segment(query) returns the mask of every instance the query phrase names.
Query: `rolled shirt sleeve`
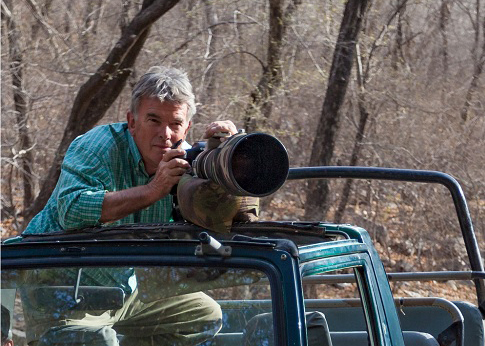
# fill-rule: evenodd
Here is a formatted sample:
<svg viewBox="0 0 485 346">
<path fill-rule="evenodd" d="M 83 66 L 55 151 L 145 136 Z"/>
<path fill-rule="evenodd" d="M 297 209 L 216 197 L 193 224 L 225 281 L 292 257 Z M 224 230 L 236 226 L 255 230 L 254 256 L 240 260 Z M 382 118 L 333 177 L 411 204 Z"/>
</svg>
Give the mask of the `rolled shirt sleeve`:
<svg viewBox="0 0 485 346">
<path fill-rule="evenodd" d="M 66 154 L 59 180 L 57 206 L 59 214 L 59 223 L 63 229 L 67 230 L 99 225 L 104 197 L 111 184 L 110 180 L 110 176 L 106 171 L 106 164 L 100 159 L 96 153 L 90 152 L 86 149 L 74 143 Z"/>
</svg>

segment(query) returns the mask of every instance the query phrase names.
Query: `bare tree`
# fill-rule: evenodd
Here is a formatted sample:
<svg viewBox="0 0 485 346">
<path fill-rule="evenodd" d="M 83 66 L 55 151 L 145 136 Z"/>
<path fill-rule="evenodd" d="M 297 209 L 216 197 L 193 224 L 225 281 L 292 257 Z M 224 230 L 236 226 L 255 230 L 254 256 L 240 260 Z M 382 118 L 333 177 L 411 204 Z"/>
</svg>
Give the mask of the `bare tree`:
<svg viewBox="0 0 485 346">
<path fill-rule="evenodd" d="M 38 33 L 39 32 L 38 28 L 41 28 L 45 33 L 55 56 L 59 56 L 61 55 L 58 41 L 60 36 L 57 30 L 47 22 L 46 17 L 47 19 L 48 10 L 50 6 L 41 6 L 34 0 L 25 0 L 31 12 L 36 20 L 33 26 L 32 31 L 32 38 L 33 40 L 37 39 Z M 47 1 L 46 5 L 50 4 Z"/>
<path fill-rule="evenodd" d="M 310 161 L 310 166 L 325 166 L 330 164 L 334 152 L 336 136 L 338 131 L 340 118 L 340 109 L 343 103 L 345 96 L 352 69 L 355 51 L 355 45 L 357 41 L 362 22 L 368 9 L 368 0 L 348 0 L 346 4 L 333 56 L 326 93 L 319 122 L 317 128 L 316 137 L 313 144 Z M 308 185 L 305 207 L 305 219 L 312 219 L 316 217 L 320 219 L 325 216 L 329 208 L 328 201 L 329 188 L 327 180 L 318 180 L 316 181 L 311 181 Z"/>
<path fill-rule="evenodd" d="M 450 5 L 449 0 L 442 0 L 441 3 L 440 9 L 439 24 L 440 32 L 442 39 L 441 54 L 442 58 L 443 78 L 446 79 L 449 73 L 449 64 L 448 41 L 448 25 L 450 17 Z"/>
<path fill-rule="evenodd" d="M 461 111 L 461 117 L 463 121 L 467 121 L 468 117 L 469 110 L 471 106 L 473 97 L 477 90 L 478 86 L 478 82 L 481 75 L 483 71 L 485 63 L 485 15 L 481 14 L 480 0 L 476 0 L 476 18 L 473 24 L 475 35 L 474 45 L 472 51 L 473 58 L 474 63 L 473 72 L 472 78 L 465 97 L 465 101 Z M 480 53 L 479 40 L 480 27 L 481 25 L 482 39 L 482 47 Z"/>
<path fill-rule="evenodd" d="M 2 19 L 5 23 L 9 43 L 8 52 L 10 62 L 9 67 L 11 77 L 14 102 L 14 109 L 16 116 L 16 125 L 18 130 L 19 146 L 18 152 L 16 156 L 20 163 L 19 168 L 23 185 L 24 196 L 22 201 L 25 209 L 33 202 L 34 186 L 32 176 L 32 147 L 27 125 L 28 95 L 25 93 L 23 73 L 24 64 L 19 30 L 16 22 L 12 15 L 12 0 L 4 0 L 2 3 Z"/>
<path fill-rule="evenodd" d="M 349 164 L 351 166 L 355 166 L 357 165 L 365 133 L 366 126 L 368 121 L 369 115 L 365 101 L 365 80 L 363 80 L 362 61 L 358 43 L 356 46 L 356 77 L 358 89 L 357 94 L 357 102 L 359 113 L 359 121 L 351 157 Z M 348 202 L 353 180 L 351 179 L 346 179 L 339 204 L 335 213 L 335 222 L 340 223 L 344 214 Z"/>
<path fill-rule="evenodd" d="M 202 104 L 208 106 L 213 106 L 216 100 L 216 89 L 215 68 L 215 64 L 217 60 L 217 53 L 220 31 L 220 27 L 218 24 L 218 18 L 216 10 L 214 7 L 213 0 L 203 0 L 207 31 L 207 39 L 206 50 L 203 58 L 207 61 L 206 66 L 202 79 L 203 83 L 203 87 L 200 92 L 200 99 Z"/>
<path fill-rule="evenodd" d="M 46 17 L 52 5 L 53 0 L 46 0 L 41 6 L 41 13 L 42 17 Z M 40 28 L 40 24 L 39 22 L 35 22 L 32 26 L 32 31 L 31 36 L 34 41 L 37 36 Z"/>
<path fill-rule="evenodd" d="M 395 70 L 397 70 L 399 65 L 404 64 L 405 60 L 403 49 L 404 41 L 403 23 L 406 9 L 407 0 L 397 0 L 397 6 L 396 4 L 397 12 L 396 35 L 396 39 L 394 47 L 392 51 L 392 65 Z"/>
<path fill-rule="evenodd" d="M 388 20 L 383 26 L 376 38 L 373 42 L 367 55 L 367 61 L 364 60 L 360 51 L 360 45 L 356 42 L 356 51 L 355 58 L 356 66 L 355 70 L 357 89 L 357 107 L 359 116 L 359 120 L 356 133 L 351 156 L 348 166 L 355 166 L 358 164 L 366 129 L 370 115 L 368 110 L 368 106 L 366 98 L 367 91 L 366 86 L 368 79 L 371 78 L 371 61 L 374 56 L 376 51 L 383 36 L 391 22 L 402 12 L 402 7 L 406 6 L 406 1 L 401 1 L 398 6 L 391 14 Z M 340 199 L 334 218 L 335 222 L 340 223 L 344 216 L 353 184 L 353 179 L 346 179 L 342 191 Z"/>
<path fill-rule="evenodd" d="M 258 129 L 264 128 L 268 119 L 270 118 L 272 110 L 272 99 L 280 86 L 282 82 L 282 69 L 281 54 L 284 42 L 285 35 L 295 12 L 298 6 L 301 2 L 300 0 L 291 0 L 285 9 L 283 4 L 284 0 L 269 0 L 270 9 L 269 14 L 269 32 L 266 63 L 262 65 L 263 73 L 256 88 L 251 93 L 251 98 L 250 103 L 246 111 L 245 128 L 246 132 L 252 132 Z"/>
<path fill-rule="evenodd" d="M 89 36 L 95 36 L 97 31 L 98 22 L 102 5 L 102 0 L 87 0 L 85 3 L 84 17 L 81 35 L 82 52 L 87 55 L 89 51 Z"/>
<path fill-rule="evenodd" d="M 103 116 L 122 90 L 130 74 L 135 61 L 147 38 L 151 25 L 174 6 L 180 0 L 144 0 L 141 10 L 137 13 L 110 52 L 107 58 L 93 75 L 81 86 L 73 104 L 69 119 L 59 146 L 56 152 L 51 168 L 43 181 L 41 190 L 31 207 L 24 212 L 24 226 L 37 213 L 44 207 L 50 195 L 54 188 L 60 173 L 60 169 L 66 150 L 74 138 L 92 128 Z"/>
</svg>

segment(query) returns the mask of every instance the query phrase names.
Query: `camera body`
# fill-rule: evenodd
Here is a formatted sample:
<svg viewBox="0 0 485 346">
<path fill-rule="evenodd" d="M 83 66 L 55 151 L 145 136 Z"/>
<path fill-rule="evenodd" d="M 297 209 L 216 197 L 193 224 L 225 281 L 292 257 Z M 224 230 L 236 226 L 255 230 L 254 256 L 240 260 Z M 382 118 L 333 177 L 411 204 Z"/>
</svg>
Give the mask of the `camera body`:
<svg viewBox="0 0 485 346">
<path fill-rule="evenodd" d="M 192 166 L 193 161 L 197 158 L 197 156 L 203 152 L 206 148 L 207 144 L 207 142 L 203 141 L 199 141 L 195 143 L 194 143 L 190 149 L 185 149 L 186 153 L 184 157 L 185 160 Z"/>
<path fill-rule="evenodd" d="M 210 179 L 221 186 L 230 193 L 237 196 L 245 196 L 264 197 L 278 190 L 285 183 L 289 170 L 289 160 L 287 150 L 276 137 L 263 133 L 239 133 L 229 137 L 221 143 L 220 136 L 213 137 L 206 142 L 198 142 L 190 149 L 186 150 L 186 160 L 191 164 L 193 176 L 205 179 Z"/>
</svg>

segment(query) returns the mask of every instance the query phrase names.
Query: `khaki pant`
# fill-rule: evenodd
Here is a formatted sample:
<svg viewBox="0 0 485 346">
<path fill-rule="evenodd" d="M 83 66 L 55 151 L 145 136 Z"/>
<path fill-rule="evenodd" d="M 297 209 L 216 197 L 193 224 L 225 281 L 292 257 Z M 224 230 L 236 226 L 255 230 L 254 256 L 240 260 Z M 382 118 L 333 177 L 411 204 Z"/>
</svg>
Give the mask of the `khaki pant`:
<svg viewBox="0 0 485 346">
<path fill-rule="evenodd" d="M 201 292 L 193 293 L 161 299 L 148 303 L 141 302 L 138 298 L 138 289 L 126 299 L 123 308 L 117 310 L 88 312 L 84 311 L 69 311 L 60 316 L 51 316 L 27 309 L 24 302 L 24 314 L 26 318 L 27 330 L 27 339 L 29 345 L 42 346 L 48 345 L 53 346 L 61 345 L 78 346 L 84 345 L 105 346 L 114 346 L 118 345 L 117 333 L 122 335 L 119 344 L 123 346 L 134 345 L 140 346 L 183 345 L 196 345 L 214 336 L 222 328 L 222 315 L 220 307 L 213 299 Z"/>
</svg>

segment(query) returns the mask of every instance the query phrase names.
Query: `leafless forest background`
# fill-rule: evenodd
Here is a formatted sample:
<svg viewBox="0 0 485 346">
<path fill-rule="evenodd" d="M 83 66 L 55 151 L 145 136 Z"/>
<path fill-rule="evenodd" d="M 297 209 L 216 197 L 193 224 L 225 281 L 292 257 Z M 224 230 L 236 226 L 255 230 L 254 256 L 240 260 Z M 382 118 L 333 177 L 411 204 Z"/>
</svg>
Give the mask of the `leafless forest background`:
<svg viewBox="0 0 485 346">
<path fill-rule="evenodd" d="M 485 0 L 479 0 L 193 0 L 95 0 L 77 1 L 55 0 L 2 0 L 1 178 L 2 238 L 20 233 L 25 223 L 44 203 L 57 179 L 56 172 L 69 141 L 97 124 L 124 121 L 134 81 L 152 65 L 169 65 L 186 70 L 198 96 L 198 110 L 189 138 L 190 143 L 200 138 L 204 124 L 215 119 L 232 119 L 240 127 L 273 133 L 286 145 L 292 167 L 315 165 L 354 165 L 437 170 L 452 174 L 463 185 L 479 240 L 483 244 L 485 233 L 485 78 L 482 74 L 485 62 Z M 398 257 L 384 256 L 390 269 L 455 270 L 467 268 L 464 249 L 450 194 L 444 187 L 426 184 L 417 185 L 374 181 L 353 181 L 347 198 L 345 180 L 310 184 L 291 181 L 264 202 L 263 219 L 338 221 L 362 225 L 377 239 L 379 249 L 385 256 L 389 249 L 398 251 Z"/>
</svg>

